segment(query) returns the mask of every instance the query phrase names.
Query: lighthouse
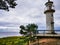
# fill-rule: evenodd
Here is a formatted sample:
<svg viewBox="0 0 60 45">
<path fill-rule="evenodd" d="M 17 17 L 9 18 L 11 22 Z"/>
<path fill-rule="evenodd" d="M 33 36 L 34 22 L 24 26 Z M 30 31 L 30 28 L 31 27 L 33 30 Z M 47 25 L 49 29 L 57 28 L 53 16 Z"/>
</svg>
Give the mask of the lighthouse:
<svg viewBox="0 0 60 45">
<path fill-rule="evenodd" d="M 54 16 L 53 15 L 55 11 L 56 10 L 52 7 L 54 7 L 53 2 L 54 1 L 47 0 L 49 1 L 45 3 L 46 9 L 45 8 L 44 13 L 46 16 L 46 30 L 48 30 L 47 33 L 51 34 L 55 34 L 54 27 Z"/>
<path fill-rule="evenodd" d="M 46 15 L 46 30 L 37 30 L 37 32 L 39 32 L 39 33 L 36 33 L 34 36 L 34 37 L 37 37 L 35 38 L 35 42 L 32 42 L 31 40 L 30 45 L 60 45 L 60 34 L 58 33 L 54 32 L 57 31 L 60 32 L 59 30 L 54 30 L 54 17 L 53 15 L 55 11 L 55 9 L 53 8 L 55 6 L 53 5 L 53 1 L 51 1 L 49 0 L 45 3 L 45 6 L 46 6 L 46 10 L 44 10 L 44 13 Z M 41 31 L 43 31 L 43 33 L 41 33 Z M 39 31 L 40 31 L 40 32 Z M 47 31 L 47 32 L 46 32 Z"/>
</svg>

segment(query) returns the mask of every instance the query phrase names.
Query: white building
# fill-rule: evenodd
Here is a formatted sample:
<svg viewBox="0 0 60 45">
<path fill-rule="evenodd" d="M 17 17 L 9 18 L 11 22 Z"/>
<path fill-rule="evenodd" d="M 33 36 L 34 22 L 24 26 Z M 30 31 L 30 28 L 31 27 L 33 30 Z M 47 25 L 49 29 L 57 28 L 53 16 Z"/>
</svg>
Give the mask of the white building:
<svg viewBox="0 0 60 45">
<path fill-rule="evenodd" d="M 46 7 L 46 10 L 44 12 L 46 15 L 46 30 L 48 30 L 47 34 L 48 33 L 50 33 L 55 34 L 54 29 L 54 18 L 53 14 L 55 11 L 55 9 L 53 9 L 53 2 L 49 0 L 47 0 L 49 1 L 45 3 Z"/>
</svg>

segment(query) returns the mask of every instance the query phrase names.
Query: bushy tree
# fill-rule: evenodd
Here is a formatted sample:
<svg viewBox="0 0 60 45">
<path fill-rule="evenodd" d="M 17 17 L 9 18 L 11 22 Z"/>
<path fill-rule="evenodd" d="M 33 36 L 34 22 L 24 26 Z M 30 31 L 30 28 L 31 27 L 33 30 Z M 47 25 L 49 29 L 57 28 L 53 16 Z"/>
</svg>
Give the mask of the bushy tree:
<svg viewBox="0 0 60 45">
<path fill-rule="evenodd" d="M 26 36 L 31 36 L 36 33 L 36 31 L 38 27 L 36 24 L 29 24 L 25 26 L 23 25 L 20 26 L 21 31 L 20 29 L 20 34 L 22 34 Z"/>
<path fill-rule="evenodd" d="M 35 39 L 36 38 L 32 35 L 37 33 L 36 32 L 36 31 L 38 27 L 36 24 L 29 24 L 25 26 L 23 25 L 20 26 L 20 34 L 22 34 L 28 37 L 24 38 L 26 39 L 24 40 L 28 42 L 28 45 L 29 45 L 29 41 L 31 40 L 31 41 Z"/>
<path fill-rule="evenodd" d="M 15 8 L 16 4 L 17 5 L 15 1 L 17 0 L 0 0 L 0 9 L 9 11 L 9 8 Z"/>
</svg>

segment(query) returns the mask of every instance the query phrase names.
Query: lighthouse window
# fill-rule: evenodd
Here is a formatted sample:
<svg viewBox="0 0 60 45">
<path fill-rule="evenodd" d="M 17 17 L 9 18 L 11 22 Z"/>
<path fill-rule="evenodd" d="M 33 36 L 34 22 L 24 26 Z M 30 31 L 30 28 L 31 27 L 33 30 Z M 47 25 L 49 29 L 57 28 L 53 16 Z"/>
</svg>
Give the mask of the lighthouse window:
<svg viewBox="0 0 60 45">
<path fill-rule="evenodd" d="M 53 17 L 53 13 L 51 16 Z"/>
<path fill-rule="evenodd" d="M 51 24 L 54 24 L 54 22 L 51 22 Z"/>
</svg>

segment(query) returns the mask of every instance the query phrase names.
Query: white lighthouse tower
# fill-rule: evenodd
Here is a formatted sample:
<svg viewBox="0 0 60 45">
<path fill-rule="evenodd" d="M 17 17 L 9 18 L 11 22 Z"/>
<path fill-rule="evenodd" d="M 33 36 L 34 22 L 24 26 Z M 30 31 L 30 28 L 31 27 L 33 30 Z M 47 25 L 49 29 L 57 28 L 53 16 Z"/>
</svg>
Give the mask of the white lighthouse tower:
<svg viewBox="0 0 60 45">
<path fill-rule="evenodd" d="M 53 14 L 55 11 L 55 9 L 53 9 L 53 2 L 49 0 L 47 0 L 49 1 L 45 3 L 46 7 L 46 11 L 45 9 L 44 14 L 46 14 L 46 29 L 49 31 L 47 33 L 51 34 L 55 34 L 54 29 L 54 19 Z"/>
</svg>

